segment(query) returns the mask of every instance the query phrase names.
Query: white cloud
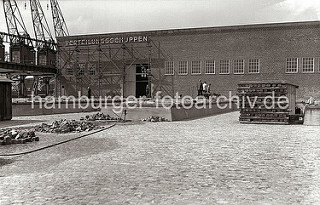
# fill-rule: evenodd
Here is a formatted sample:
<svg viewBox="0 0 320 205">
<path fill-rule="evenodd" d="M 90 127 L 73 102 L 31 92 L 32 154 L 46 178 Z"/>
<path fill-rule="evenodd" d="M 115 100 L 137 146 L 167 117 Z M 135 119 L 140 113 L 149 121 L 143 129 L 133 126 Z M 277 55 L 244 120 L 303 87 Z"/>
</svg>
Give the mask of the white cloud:
<svg viewBox="0 0 320 205">
<path fill-rule="evenodd" d="M 223 0 L 94 0 L 86 1 L 72 0 L 66 1 L 60 0 L 60 5 L 71 34 L 80 34 L 129 31 L 136 31 L 177 28 L 218 26 L 231 25 L 276 22 L 295 21 L 318 20 L 320 16 L 320 1 L 314 0 L 236 0 L 229 1 Z M 33 31 L 31 25 L 29 8 L 24 9 L 24 3 L 20 2 L 20 7 L 30 33 Z M 6 31 L 3 11 L 0 16 L 0 31 Z M 42 4 L 47 16 L 48 22 L 52 25 L 51 11 L 46 11 L 46 1 Z M 4 10 L 0 4 L 0 11 Z"/>
<path fill-rule="evenodd" d="M 318 16 L 316 17 L 318 18 L 314 20 L 318 20 L 320 16 L 320 1 L 318 0 L 287 0 L 279 4 L 279 8 L 280 7 L 287 10 L 291 12 L 291 14 L 296 16 L 303 15 L 307 16 L 309 11 L 309 13 L 310 14 Z"/>
</svg>

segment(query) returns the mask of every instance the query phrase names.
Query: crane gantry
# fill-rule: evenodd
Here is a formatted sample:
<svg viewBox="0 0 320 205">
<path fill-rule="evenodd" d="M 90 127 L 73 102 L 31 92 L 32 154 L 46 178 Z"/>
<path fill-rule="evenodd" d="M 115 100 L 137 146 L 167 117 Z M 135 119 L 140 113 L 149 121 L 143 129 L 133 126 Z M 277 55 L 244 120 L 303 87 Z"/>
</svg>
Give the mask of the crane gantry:
<svg viewBox="0 0 320 205">
<path fill-rule="evenodd" d="M 53 22 L 55 34 L 56 37 L 69 36 L 69 32 L 65 21 L 61 10 L 57 0 L 50 0 L 51 7 L 52 13 Z"/>
<path fill-rule="evenodd" d="M 49 41 L 53 41 L 54 43 L 54 39 L 52 35 L 47 21 L 44 14 L 42 7 L 40 3 L 40 0 L 30 0 L 31 13 L 33 26 L 36 39 L 41 40 L 39 44 L 41 44 L 36 47 L 43 47 L 43 43 L 41 43 L 41 41 L 46 41 L 47 37 L 49 38 Z M 50 0 L 54 30 L 55 34 L 56 37 L 67 36 L 69 36 L 69 32 L 61 10 L 59 4 L 57 0 Z"/>
<path fill-rule="evenodd" d="M 35 37 L 37 40 L 41 40 L 39 41 L 37 41 L 36 46 L 38 48 L 42 48 L 45 46 L 44 43 L 47 39 L 46 37 L 48 37 L 50 42 L 51 41 L 54 42 L 48 23 L 45 17 L 44 12 L 41 5 L 39 0 L 30 0 L 31 15 L 32 19 L 33 26 Z"/>
<path fill-rule="evenodd" d="M 28 32 L 23 19 L 16 0 L 2 0 L 7 27 L 8 33 L 10 37 L 10 44 L 18 43 L 22 41 L 29 40 L 25 43 L 32 45 L 30 37 L 31 36 Z M 51 32 L 43 10 L 39 0 L 29 0 L 30 2 L 31 13 L 33 28 L 35 36 L 36 41 L 34 47 L 37 48 L 42 47 L 46 41 L 53 44 L 55 43 L 53 36 Z M 54 31 L 55 37 L 68 36 L 69 32 L 61 10 L 61 9 L 57 0 L 50 0 Z"/>
<path fill-rule="evenodd" d="M 57 57 L 57 45 L 56 41 L 51 33 L 50 28 L 39 0 L 29 0 L 30 4 L 32 22 L 34 34 L 34 39 L 28 32 L 17 3 L 18 0 L 2 0 L 8 33 L 0 32 L 0 63 L 4 64 L 5 49 L 2 42 L 6 42 L 10 43 L 10 60 L 7 67 L 11 68 L 10 63 L 14 63 L 14 67 L 19 76 L 21 87 L 20 89 L 22 93 L 25 93 L 24 79 L 23 75 L 27 72 L 27 74 L 34 71 L 41 75 L 41 69 L 43 69 L 43 74 L 45 74 L 49 71 L 57 72 L 56 65 Z M 57 0 L 50 0 L 54 31 L 55 37 L 68 36 L 69 34 L 64 18 Z M 41 77 L 35 77 L 35 81 L 37 81 L 33 87 L 37 87 L 38 81 Z M 30 70 L 26 70 L 27 67 Z M 51 70 L 47 68 L 53 68 Z"/>
<path fill-rule="evenodd" d="M 22 17 L 18 6 L 15 0 L 3 0 L 3 6 L 7 27 L 8 33 L 10 36 L 10 43 L 19 43 L 24 40 L 27 40 L 30 36 L 28 33 Z M 31 41 L 27 42 L 30 43 L 30 42 Z"/>
</svg>

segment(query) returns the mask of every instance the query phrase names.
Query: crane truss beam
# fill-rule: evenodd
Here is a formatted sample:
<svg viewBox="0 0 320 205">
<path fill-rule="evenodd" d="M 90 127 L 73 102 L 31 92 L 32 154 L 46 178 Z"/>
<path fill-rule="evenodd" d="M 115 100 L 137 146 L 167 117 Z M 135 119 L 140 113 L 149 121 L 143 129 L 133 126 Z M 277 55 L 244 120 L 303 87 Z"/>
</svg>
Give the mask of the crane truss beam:
<svg viewBox="0 0 320 205">
<path fill-rule="evenodd" d="M 37 48 L 41 48 L 45 46 L 44 42 L 46 42 L 46 35 L 49 37 L 50 41 L 53 41 L 53 37 L 52 37 L 49 26 L 46 19 L 41 5 L 39 0 L 30 0 L 31 13 L 33 25 L 35 36 L 36 39 L 41 41 L 37 41 L 37 45 L 36 46 Z"/>
<path fill-rule="evenodd" d="M 24 39 L 19 38 L 22 36 L 27 37 L 29 37 L 26 27 L 23 20 L 19 9 L 15 0 L 3 0 L 3 6 L 7 25 L 8 33 L 12 35 L 11 37 L 10 35 L 10 43 L 22 43 L 29 44 L 30 46 L 31 41 L 21 42 L 21 40 L 29 40 L 26 38 L 22 38 Z"/>
<path fill-rule="evenodd" d="M 57 0 L 50 0 L 51 7 L 52 13 L 53 23 L 55 32 L 55 36 L 58 37 L 65 36 L 69 36 L 69 32 L 67 28 L 66 23 L 62 14 L 62 12 L 59 5 Z"/>
</svg>

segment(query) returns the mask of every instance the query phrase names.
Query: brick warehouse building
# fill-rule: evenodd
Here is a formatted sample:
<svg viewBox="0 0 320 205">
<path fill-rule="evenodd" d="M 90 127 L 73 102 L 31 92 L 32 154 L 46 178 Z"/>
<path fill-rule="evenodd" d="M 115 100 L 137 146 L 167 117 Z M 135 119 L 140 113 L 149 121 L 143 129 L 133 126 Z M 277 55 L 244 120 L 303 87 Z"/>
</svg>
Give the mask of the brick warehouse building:
<svg viewBox="0 0 320 205">
<path fill-rule="evenodd" d="M 146 94 L 146 85 L 151 85 L 153 95 L 160 90 L 165 94 L 173 95 L 177 92 L 183 95 L 196 96 L 199 79 L 211 83 L 213 92 L 225 95 L 230 91 L 236 93 L 237 85 L 240 81 L 263 80 L 286 80 L 299 86 L 297 93 L 298 98 L 320 97 L 320 22 L 310 22 L 286 23 L 253 25 L 181 29 L 153 31 L 83 35 L 58 38 L 59 51 L 58 58 L 58 64 L 60 72 L 56 89 L 60 95 L 74 95 L 79 91 L 85 94 L 89 86 L 92 90 L 92 94 L 96 96 L 113 95 L 117 94 L 127 96 L 131 95 L 141 96 Z M 150 67 L 151 73 L 150 78 L 146 76 Z"/>
</svg>

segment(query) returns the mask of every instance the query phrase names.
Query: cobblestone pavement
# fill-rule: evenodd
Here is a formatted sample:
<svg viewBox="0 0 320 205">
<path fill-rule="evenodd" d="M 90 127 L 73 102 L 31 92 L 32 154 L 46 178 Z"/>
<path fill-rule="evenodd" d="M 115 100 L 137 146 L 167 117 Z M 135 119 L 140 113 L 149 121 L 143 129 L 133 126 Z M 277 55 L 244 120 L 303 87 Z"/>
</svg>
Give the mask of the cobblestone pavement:
<svg viewBox="0 0 320 205">
<path fill-rule="evenodd" d="M 131 125 L 120 125 L 99 134 L 44 151 L 16 158 L 13 163 L 0 167 L 0 204 L 184 204 L 320 204 L 320 142 L 319 137 L 320 127 L 296 125 L 292 126 L 278 125 L 243 125 L 238 123 L 239 114 L 235 112 L 192 121 L 159 123 L 151 123 Z"/>
</svg>

